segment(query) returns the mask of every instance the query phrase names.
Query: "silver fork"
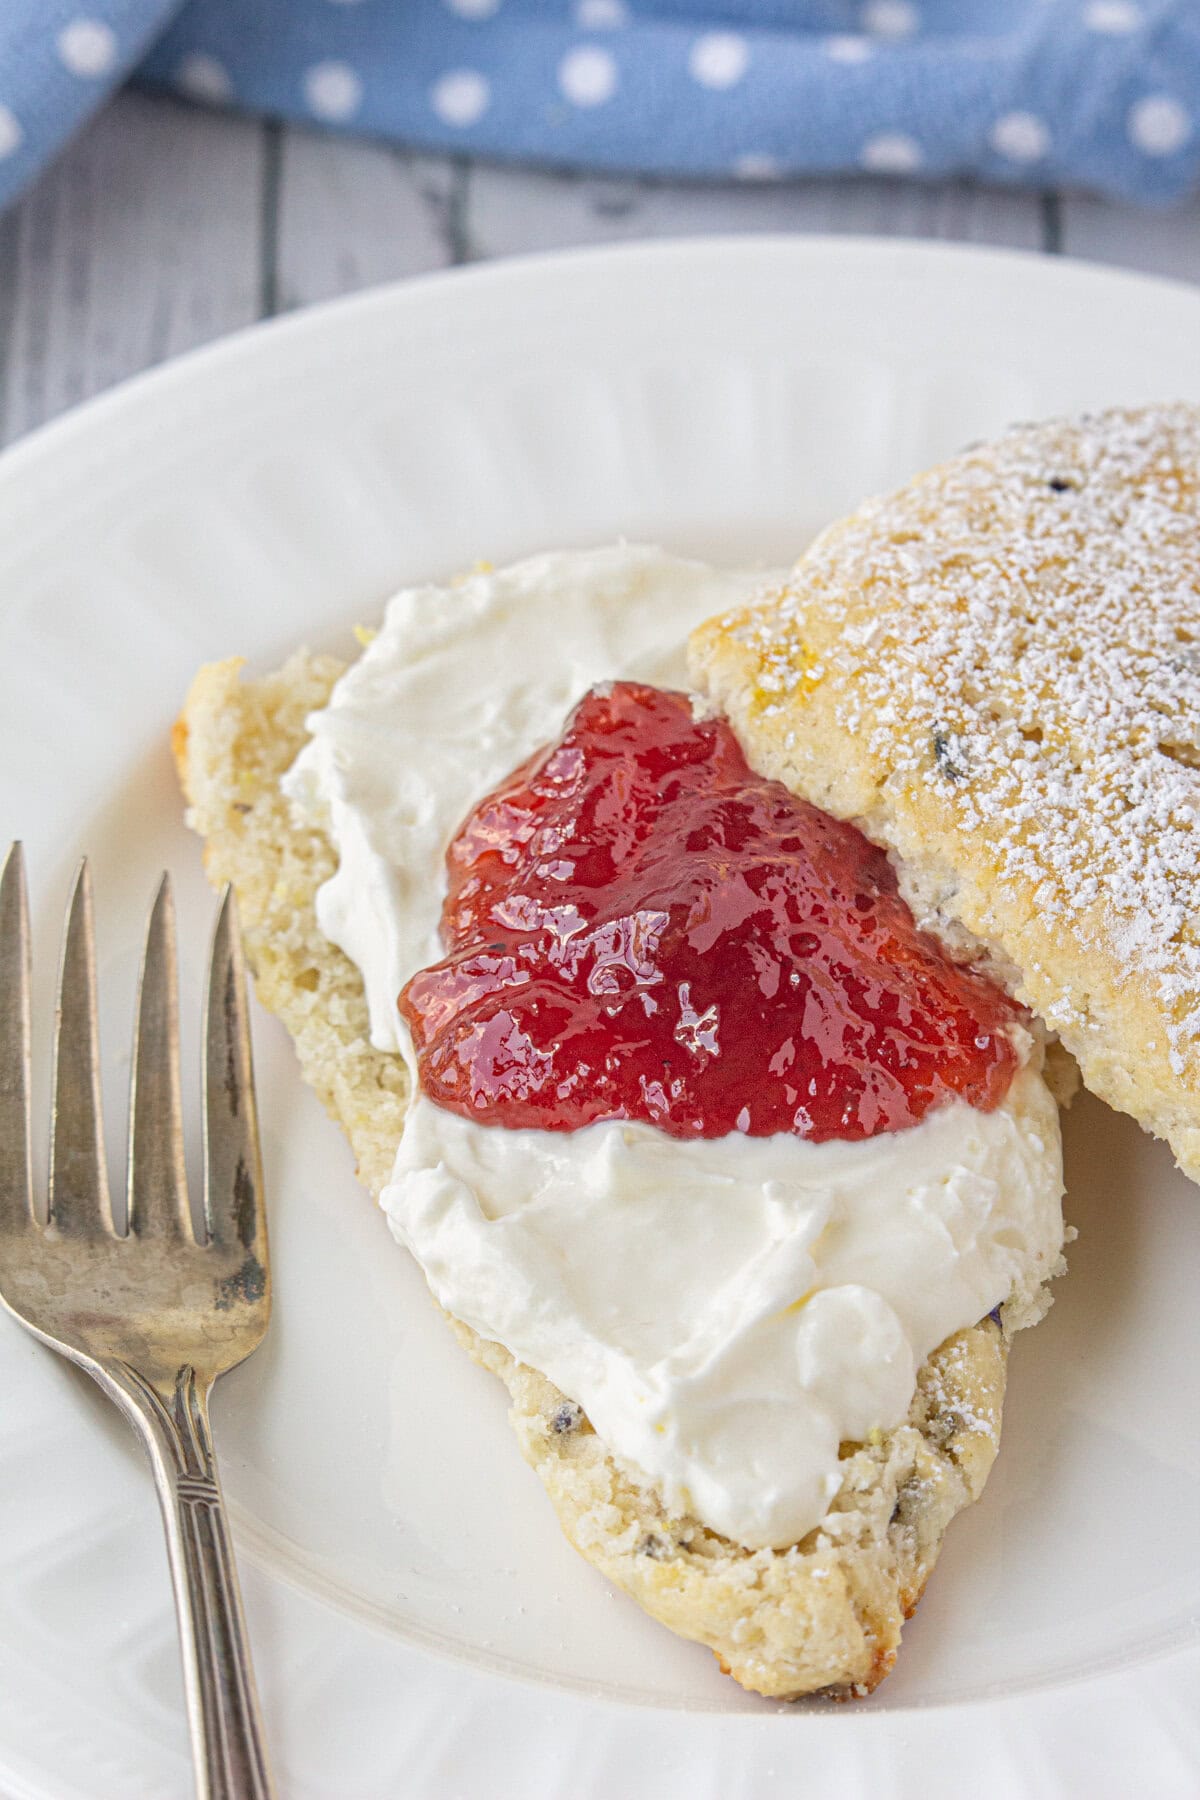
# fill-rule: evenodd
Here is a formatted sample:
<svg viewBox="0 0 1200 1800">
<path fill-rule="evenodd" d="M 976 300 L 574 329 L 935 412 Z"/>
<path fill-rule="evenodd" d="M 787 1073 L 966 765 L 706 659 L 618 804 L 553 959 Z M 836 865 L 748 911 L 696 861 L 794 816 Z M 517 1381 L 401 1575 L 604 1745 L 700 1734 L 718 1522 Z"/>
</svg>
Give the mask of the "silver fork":
<svg viewBox="0 0 1200 1800">
<path fill-rule="evenodd" d="M 234 897 L 226 891 L 214 935 L 204 1007 L 205 1243 L 197 1242 L 191 1225 L 184 1163 L 179 1069 L 175 921 L 169 879 L 164 875 L 150 915 L 139 985 L 129 1125 L 127 1236 L 114 1231 L 103 1142 L 91 886 L 86 860 L 79 868 L 67 914 L 56 1009 L 48 1222 L 35 1221 L 30 1134 L 30 940 L 24 862 L 19 843 L 9 853 L 0 882 L 0 1300 L 29 1331 L 87 1371 L 133 1424 L 150 1456 L 165 1527 L 179 1627 L 197 1790 L 203 1800 L 267 1800 L 272 1793 L 229 1530 L 220 1488 L 207 1408 L 212 1383 L 256 1349 L 269 1322 L 270 1280 L 243 963 Z"/>
</svg>

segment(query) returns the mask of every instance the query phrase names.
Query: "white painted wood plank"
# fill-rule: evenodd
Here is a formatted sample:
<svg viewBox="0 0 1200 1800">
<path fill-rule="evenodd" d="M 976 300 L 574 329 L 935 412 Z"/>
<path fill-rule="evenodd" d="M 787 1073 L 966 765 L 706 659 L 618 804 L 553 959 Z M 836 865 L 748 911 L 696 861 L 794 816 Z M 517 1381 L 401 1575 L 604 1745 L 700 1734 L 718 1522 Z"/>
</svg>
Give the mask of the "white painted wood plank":
<svg viewBox="0 0 1200 1800">
<path fill-rule="evenodd" d="M 162 98 L 124 93 L 92 123 L 23 201 L 0 222 L 0 352 L 3 374 L 2 437 L 9 440 L 123 378 L 256 318 L 260 305 L 263 129 L 258 123 L 221 117 Z"/>
<path fill-rule="evenodd" d="M 476 165 L 470 172 L 465 222 L 468 255 L 476 259 L 572 244 L 586 244 L 691 233 L 782 231 L 912 235 L 1041 249 L 1043 240 L 1042 208 L 1039 195 L 994 190 L 957 183 L 936 186 L 868 179 L 710 186 L 559 175 Z"/>
<path fill-rule="evenodd" d="M 288 309 L 378 283 L 442 267 L 455 260 L 456 213 L 463 187 L 464 170 L 447 159 L 413 155 L 384 146 L 354 142 L 292 127 L 283 134 L 276 244 L 276 299 L 279 309 Z"/>
<path fill-rule="evenodd" d="M 1061 248 L 1067 254 L 1160 275 L 1200 281 L 1200 199 L 1194 199 L 1169 211 L 1144 211 L 1119 205 L 1093 196 L 1067 195 L 1061 201 Z"/>
</svg>

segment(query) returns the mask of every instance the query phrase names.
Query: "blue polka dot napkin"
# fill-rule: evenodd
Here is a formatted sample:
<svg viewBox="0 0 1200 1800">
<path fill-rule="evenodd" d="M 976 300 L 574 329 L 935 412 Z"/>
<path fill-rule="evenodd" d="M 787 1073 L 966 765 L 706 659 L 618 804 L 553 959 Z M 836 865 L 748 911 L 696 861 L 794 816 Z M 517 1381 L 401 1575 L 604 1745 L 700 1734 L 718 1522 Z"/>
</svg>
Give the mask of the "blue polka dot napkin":
<svg viewBox="0 0 1200 1800">
<path fill-rule="evenodd" d="M 415 146 L 563 166 L 762 181 L 811 173 L 858 170 L 934 178 L 966 172 L 1005 183 L 1080 185 L 1132 200 L 1164 203 L 1190 190 L 1200 174 L 1200 0 L 186 0 L 0 0 L 0 203 L 14 196 L 116 85 L 130 77 L 201 101 L 393 139 Z"/>
</svg>

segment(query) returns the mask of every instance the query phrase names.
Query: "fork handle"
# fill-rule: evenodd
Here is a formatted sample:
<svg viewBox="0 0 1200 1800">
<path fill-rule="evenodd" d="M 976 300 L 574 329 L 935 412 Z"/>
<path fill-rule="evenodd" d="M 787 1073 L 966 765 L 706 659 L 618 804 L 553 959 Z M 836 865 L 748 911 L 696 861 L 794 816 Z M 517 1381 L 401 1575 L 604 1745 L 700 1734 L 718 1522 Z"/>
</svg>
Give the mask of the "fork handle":
<svg viewBox="0 0 1200 1800">
<path fill-rule="evenodd" d="M 274 1790 L 268 1765 L 229 1526 L 219 1482 L 208 1411 L 211 1382 L 201 1383 L 190 1365 L 179 1370 L 172 1393 L 162 1392 L 126 1363 L 105 1368 L 119 1404 L 141 1435 L 152 1463 L 165 1530 L 177 1612 L 198 1800 L 273 1800 Z"/>
</svg>

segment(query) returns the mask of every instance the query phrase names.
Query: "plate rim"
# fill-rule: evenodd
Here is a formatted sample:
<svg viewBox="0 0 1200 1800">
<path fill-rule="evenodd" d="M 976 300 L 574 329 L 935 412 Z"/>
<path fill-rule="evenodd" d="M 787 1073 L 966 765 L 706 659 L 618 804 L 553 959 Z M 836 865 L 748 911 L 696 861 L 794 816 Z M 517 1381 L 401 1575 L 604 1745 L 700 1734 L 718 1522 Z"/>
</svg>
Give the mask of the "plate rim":
<svg viewBox="0 0 1200 1800">
<path fill-rule="evenodd" d="M 418 272 L 258 319 L 126 377 L 38 425 L 0 451 L 0 490 L 71 438 L 107 424 L 114 413 L 207 375 L 221 375 L 247 358 L 287 346 L 289 341 L 399 306 L 424 303 L 431 289 L 485 290 L 490 286 L 520 285 L 560 270 L 622 264 L 635 271 L 641 264 L 762 252 L 823 260 L 893 258 L 920 273 L 920 264 L 969 265 L 1015 270 L 1051 285 L 1122 288 L 1200 307 L 1200 287 L 1181 277 L 1149 274 L 1083 258 L 1037 250 L 917 237 L 771 231 L 761 232 L 674 235 L 614 244 L 586 245 L 524 253 Z"/>
<path fill-rule="evenodd" d="M 343 330 L 357 318 L 430 303 L 443 288 L 484 294 L 491 288 L 516 286 L 588 267 L 615 266 L 637 281 L 667 262 L 787 255 L 794 267 L 831 261 L 888 264 L 888 273 L 942 282 L 957 266 L 993 267 L 1060 289 L 1094 289 L 1097 283 L 1134 295 L 1152 293 L 1200 312 L 1200 289 L 1181 281 L 1040 252 L 905 238 L 769 233 L 685 236 L 549 251 L 425 273 L 359 291 L 247 326 L 129 378 L 27 434 L 0 455 L 0 501 L 19 489 L 21 481 L 90 433 L 108 431 L 123 412 L 141 405 L 159 406 L 179 388 L 224 379 L 230 372 L 309 337 Z M 768 1702 L 760 1715 L 635 1708 L 618 1699 L 557 1696 L 564 1706 L 594 1708 L 633 1739 L 642 1734 L 633 1721 L 662 1721 L 675 1739 L 706 1721 L 699 1736 L 734 1749 L 742 1739 L 778 1737 L 770 1718 L 782 1709 Z M 996 1716 L 1016 1708 L 1038 1713 L 1061 1696 L 1063 1713 L 1076 1710 L 1066 1694 L 1125 1687 L 1124 1676 L 1137 1677 L 1142 1664 L 1129 1671 L 1083 1672 L 1041 1694 L 1004 1694 L 954 1703 L 954 1709 L 976 1715 L 980 1743 L 993 1742 L 1005 1724 Z M 936 1742 L 936 1722 L 949 1708 L 892 1709 L 883 1703 L 853 1715 L 854 1726 L 840 1729 L 836 1761 L 848 1782 L 859 1765 L 857 1739 Z M 528 1696 L 519 1711 L 545 1707 L 549 1692 L 518 1677 L 478 1673 L 471 1682 Z M 807 1753 L 818 1734 L 827 1748 L 835 1734 L 825 1723 L 849 1718 L 831 1711 L 792 1713 Z M 1169 1661 L 1192 1674 L 1200 1670 L 1200 1650 L 1167 1648 L 1148 1665 L 1159 1671 Z M 15 1770 L 2 1772 L 32 1795 L 37 1791 Z M 896 1793 L 926 1793 L 906 1776 Z M 726 1773 L 740 1765 L 721 1754 Z M 782 1746 L 774 1744 L 770 1755 L 783 1761 Z M 429 1659 L 429 1652 L 414 1651 L 414 1659 Z"/>
</svg>

